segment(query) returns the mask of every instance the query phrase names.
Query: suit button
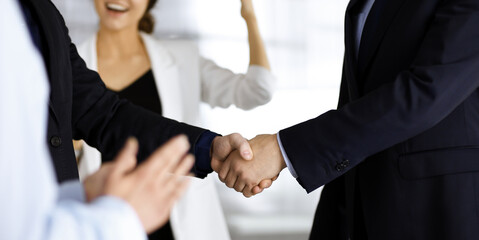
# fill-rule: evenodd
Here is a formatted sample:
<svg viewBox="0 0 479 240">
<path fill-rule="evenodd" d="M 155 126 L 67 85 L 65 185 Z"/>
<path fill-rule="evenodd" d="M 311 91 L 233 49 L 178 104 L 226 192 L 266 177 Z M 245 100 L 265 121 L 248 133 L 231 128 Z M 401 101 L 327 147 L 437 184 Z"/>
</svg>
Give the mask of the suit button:
<svg viewBox="0 0 479 240">
<path fill-rule="evenodd" d="M 343 171 L 350 165 L 350 161 L 346 159 L 347 160 L 343 160 L 341 163 L 337 163 L 336 168 L 337 171 L 339 172 Z"/>
<path fill-rule="evenodd" d="M 51 146 L 55 147 L 59 147 L 62 143 L 62 142 L 61 138 L 57 136 L 54 136 L 50 138 L 50 142 Z"/>
</svg>

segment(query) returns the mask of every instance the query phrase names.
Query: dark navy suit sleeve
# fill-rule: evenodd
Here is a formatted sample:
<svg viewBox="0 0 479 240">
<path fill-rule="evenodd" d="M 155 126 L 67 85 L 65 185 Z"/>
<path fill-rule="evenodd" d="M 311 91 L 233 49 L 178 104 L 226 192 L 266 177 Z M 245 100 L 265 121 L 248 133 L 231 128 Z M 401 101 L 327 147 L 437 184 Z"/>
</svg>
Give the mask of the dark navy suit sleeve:
<svg viewBox="0 0 479 240">
<path fill-rule="evenodd" d="M 299 176 L 298 182 L 309 192 L 331 181 L 358 164 L 366 158 L 396 144 L 416 136 L 433 127 L 452 112 L 479 87 L 479 29 L 477 25 L 479 21 L 479 0 L 455 0 L 453 1 L 441 1 L 431 18 L 425 32 L 414 33 L 421 37 L 419 47 L 414 50 L 415 57 L 411 65 L 393 76 L 387 82 L 354 101 L 348 103 L 337 110 L 326 112 L 318 117 L 283 130 L 279 133 L 286 152 Z M 395 65 L 395 59 L 391 58 L 381 63 L 377 63 L 376 71 Z M 414 37 L 410 35 L 402 38 Z"/>
<path fill-rule="evenodd" d="M 204 176 L 211 171 L 211 167 L 207 166 L 204 162 L 209 162 L 209 152 L 202 150 L 210 148 L 211 144 L 210 136 L 217 135 L 203 129 L 168 119 L 133 104 L 125 100 L 120 100 L 118 96 L 107 89 L 97 73 L 88 69 L 84 62 L 78 54 L 75 46 L 71 43 L 70 52 L 73 75 L 73 103 L 72 122 L 74 139 L 83 139 L 90 145 L 97 148 L 105 156 L 106 160 L 112 159 L 121 148 L 128 137 L 134 136 L 139 140 L 140 146 L 137 160 L 142 161 L 161 145 L 174 136 L 184 134 L 188 136 L 191 147 L 190 152 L 195 154 L 195 158 L 203 162 L 196 165 L 201 171 L 200 175 Z M 206 136 L 204 142 L 200 136 Z M 197 142 L 202 143 L 197 148 Z M 195 148 L 200 150 L 195 153 Z"/>
<path fill-rule="evenodd" d="M 195 167 L 195 172 L 197 177 L 203 178 L 207 176 L 207 174 L 211 173 L 213 170 L 211 166 L 211 159 L 210 152 L 212 144 L 214 138 L 221 135 L 219 135 L 210 131 L 204 131 L 199 138 L 195 146 L 195 154 L 196 158 Z"/>
</svg>

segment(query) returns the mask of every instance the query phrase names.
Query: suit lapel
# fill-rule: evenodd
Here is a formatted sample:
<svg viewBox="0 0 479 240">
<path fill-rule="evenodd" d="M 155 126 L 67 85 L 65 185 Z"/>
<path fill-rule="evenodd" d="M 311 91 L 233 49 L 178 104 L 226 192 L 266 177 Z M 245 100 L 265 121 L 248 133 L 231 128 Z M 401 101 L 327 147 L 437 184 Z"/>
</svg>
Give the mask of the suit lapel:
<svg viewBox="0 0 479 240">
<path fill-rule="evenodd" d="M 383 38 L 388 29 L 405 0 L 376 0 L 374 5 L 365 24 L 362 35 L 361 43 L 359 51 L 358 62 L 358 78 L 361 79 L 365 77 L 364 75 L 380 45 Z M 376 17 L 374 17 L 375 14 L 380 14 Z M 380 8 L 379 4 L 384 4 Z"/>
<path fill-rule="evenodd" d="M 348 3 L 347 10 L 345 11 L 349 12 L 357 5 L 363 1 L 364 0 L 350 0 L 349 5 Z"/>
<path fill-rule="evenodd" d="M 181 82 L 180 83 L 179 67 L 173 56 L 166 49 L 159 44 L 150 36 L 143 33 L 141 35 L 150 58 L 152 70 L 157 88 L 161 101 L 163 116 L 180 121 L 184 120 L 182 109 L 183 104 Z"/>
<path fill-rule="evenodd" d="M 56 13 L 51 12 L 52 7 L 46 5 L 52 3 L 41 0 L 32 0 L 30 1 L 32 8 L 32 13 L 36 15 L 39 22 L 37 23 L 41 33 L 41 36 L 44 38 L 43 45 L 46 56 L 44 56 L 45 62 L 46 67 L 49 78 L 50 86 L 50 100 L 49 104 L 50 112 L 52 113 L 55 120 L 58 121 L 55 111 L 55 101 L 58 94 L 65 94 L 60 91 L 54 90 L 62 87 L 62 83 L 58 81 L 59 77 L 56 68 L 59 67 L 58 60 L 55 56 L 59 55 L 54 51 L 64 51 L 60 49 L 61 44 L 56 40 L 59 40 L 53 36 L 59 32 L 53 32 L 54 24 L 52 21 Z"/>
</svg>

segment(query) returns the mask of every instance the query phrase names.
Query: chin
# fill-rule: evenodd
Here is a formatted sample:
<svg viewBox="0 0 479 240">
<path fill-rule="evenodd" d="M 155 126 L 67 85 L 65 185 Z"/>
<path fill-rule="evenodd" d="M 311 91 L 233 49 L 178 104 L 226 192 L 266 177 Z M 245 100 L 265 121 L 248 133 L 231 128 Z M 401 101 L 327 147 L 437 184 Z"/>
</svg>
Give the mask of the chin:
<svg viewBox="0 0 479 240">
<path fill-rule="evenodd" d="M 121 23 L 122 22 L 116 21 L 110 21 L 108 22 L 102 22 L 101 25 L 104 29 L 111 31 L 120 31 L 126 28 L 126 25 Z"/>
</svg>

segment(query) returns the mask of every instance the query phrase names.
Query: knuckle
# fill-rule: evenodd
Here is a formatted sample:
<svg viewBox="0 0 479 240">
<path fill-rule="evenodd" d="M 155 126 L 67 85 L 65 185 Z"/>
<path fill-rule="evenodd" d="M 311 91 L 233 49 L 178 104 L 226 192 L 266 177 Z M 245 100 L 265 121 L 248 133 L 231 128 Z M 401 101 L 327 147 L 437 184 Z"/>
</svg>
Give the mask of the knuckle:
<svg viewBox="0 0 479 240">
<path fill-rule="evenodd" d="M 246 186 L 247 186 L 248 189 L 252 189 L 256 186 L 258 185 L 252 182 L 247 182 Z"/>
<path fill-rule="evenodd" d="M 243 138 L 239 133 L 233 133 L 231 136 L 232 140 L 239 142 L 240 142 L 244 139 Z"/>
<path fill-rule="evenodd" d="M 225 181 L 225 174 L 221 173 L 219 174 L 218 175 L 218 176 L 220 180 L 220 181 L 224 183 Z"/>
<path fill-rule="evenodd" d="M 246 182 L 248 186 L 255 186 L 257 185 L 254 178 L 249 174 L 245 174 L 241 175 L 241 177 L 242 181 Z"/>
</svg>

